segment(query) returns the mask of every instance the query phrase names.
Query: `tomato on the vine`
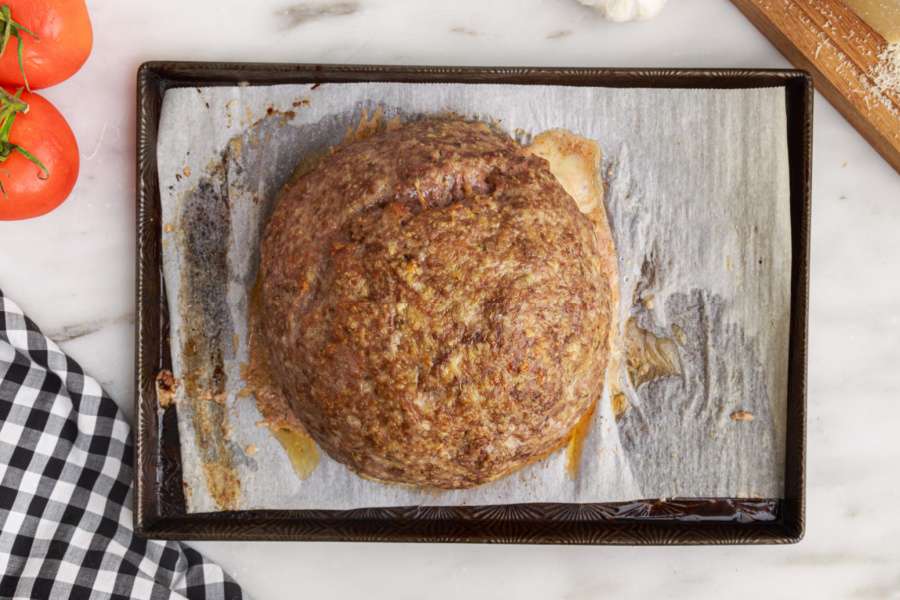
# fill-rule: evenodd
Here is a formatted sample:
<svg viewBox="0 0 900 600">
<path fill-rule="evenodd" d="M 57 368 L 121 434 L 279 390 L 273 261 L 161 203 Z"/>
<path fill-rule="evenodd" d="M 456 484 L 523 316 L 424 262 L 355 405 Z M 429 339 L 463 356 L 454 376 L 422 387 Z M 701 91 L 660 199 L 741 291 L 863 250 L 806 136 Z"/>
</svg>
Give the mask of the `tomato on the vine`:
<svg viewBox="0 0 900 600">
<path fill-rule="evenodd" d="M 84 0 L 0 0 L 0 83 L 34 89 L 49 87 L 66 79 L 75 73 L 85 62 L 92 48 L 92 28 Z"/>
<path fill-rule="evenodd" d="M 61 114 L 50 102 L 38 95 L 19 90 L 13 93 L 0 87 L 0 220 L 14 220 L 35 217 L 51 211 L 64 201 L 74 186 L 79 172 L 79 153 L 75 136 Z"/>
</svg>

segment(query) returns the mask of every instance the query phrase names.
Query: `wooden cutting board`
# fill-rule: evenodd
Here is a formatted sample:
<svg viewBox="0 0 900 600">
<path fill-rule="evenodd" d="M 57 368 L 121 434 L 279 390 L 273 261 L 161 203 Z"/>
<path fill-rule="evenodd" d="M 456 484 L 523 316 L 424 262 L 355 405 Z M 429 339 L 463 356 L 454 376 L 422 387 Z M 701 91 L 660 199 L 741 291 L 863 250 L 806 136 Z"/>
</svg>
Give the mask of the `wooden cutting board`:
<svg viewBox="0 0 900 600">
<path fill-rule="evenodd" d="M 879 90 L 874 77 L 879 55 L 888 47 L 886 40 L 840 0 L 731 0 L 737 7 L 785 56 L 791 63 L 812 73 L 816 87 L 899 173 L 900 171 L 900 92 Z"/>
</svg>

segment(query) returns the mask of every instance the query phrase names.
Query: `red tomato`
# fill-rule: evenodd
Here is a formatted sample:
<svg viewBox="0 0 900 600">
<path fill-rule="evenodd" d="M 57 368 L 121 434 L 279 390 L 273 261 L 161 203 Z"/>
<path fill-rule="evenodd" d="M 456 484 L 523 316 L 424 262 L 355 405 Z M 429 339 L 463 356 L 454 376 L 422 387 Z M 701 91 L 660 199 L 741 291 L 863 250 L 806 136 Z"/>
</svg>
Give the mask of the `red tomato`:
<svg viewBox="0 0 900 600">
<path fill-rule="evenodd" d="M 0 182 L 4 190 L 0 194 L 0 220 L 11 220 L 31 218 L 47 213 L 62 203 L 70 193 L 77 179 L 79 168 L 79 153 L 75 136 L 62 115 L 50 102 L 38 95 L 22 92 L 20 100 L 28 105 L 28 111 L 16 113 L 7 142 L 0 141 L 0 151 L 9 150 L 7 157 L 0 164 Z M 38 159 L 46 168 L 46 173 L 17 150 L 11 149 L 12 145 L 20 147 Z"/>
<path fill-rule="evenodd" d="M 92 48 L 92 28 L 84 0 L 0 0 L 0 7 L 5 5 L 9 8 L 12 21 L 30 30 L 35 36 L 19 29 L 22 42 L 24 71 L 31 89 L 39 89 L 54 85 L 73 75 L 85 62 Z M 18 59 L 17 50 L 18 40 L 11 36 L 0 60 L 0 83 L 18 86 L 25 85 Z M 1 35 L 3 23 L 0 23 Z"/>
</svg>

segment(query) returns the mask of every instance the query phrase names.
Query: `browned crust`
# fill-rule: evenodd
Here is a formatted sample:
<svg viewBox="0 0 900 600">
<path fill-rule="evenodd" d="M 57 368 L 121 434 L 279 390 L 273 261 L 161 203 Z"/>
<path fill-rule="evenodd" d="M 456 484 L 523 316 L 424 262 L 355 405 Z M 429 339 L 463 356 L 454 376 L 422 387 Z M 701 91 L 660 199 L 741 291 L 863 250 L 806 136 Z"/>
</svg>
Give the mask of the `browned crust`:
<svg viewBox="0 0 900 600">
<path fill-rule="evenodd" d="M 482 124 L 453 119 L 428 119 L 343 146 L 285 191 L 266 230 L 260 267 L 262 336 L 274 377 L 307 430 L 328 454 L 362 474 L 380 480 L 447 488 L 470 487 L 502 476 L 564 444 L 573 427 L 602 391 L 613 312 L 609 257 L 591 220 L 583 216 L 540 158 L 526 154 L 514 141 Z"/>
<path fill-rule="evenodd" d="M 155 380 L 156 384 L 157 398 L 159 407 L 164 410 L 175 404 L 175 399 L 178 383 L 172 372 L 167 369 L 163 369 L 157 375 Z"/>
</svg>

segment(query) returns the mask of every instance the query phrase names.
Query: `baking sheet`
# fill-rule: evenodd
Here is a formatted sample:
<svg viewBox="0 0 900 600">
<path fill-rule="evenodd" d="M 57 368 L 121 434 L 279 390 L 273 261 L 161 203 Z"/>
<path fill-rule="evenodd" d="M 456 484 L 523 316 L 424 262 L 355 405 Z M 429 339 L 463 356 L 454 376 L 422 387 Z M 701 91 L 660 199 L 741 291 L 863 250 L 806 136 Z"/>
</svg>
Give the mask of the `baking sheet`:
<svg viewBox="0 0 900 600">
<path fill-rule="evenodd" d="M 267 508 L 344 508 L 386 506 L 620 501 L 659 497 L 781 497 L 783 485 L 789 303 L 790 232 L 784 88 L 733 90 L 664 90 L 495 85 L 374 83 L 173 89 L 166 92 L 160 123 L 158 152 L 163 220 L 163 265 L 170 311 L 173 369 L 179 383 L 197 367 L 196 347 L 219 364 L 198 386 L 179 385 L 176 394 L 188 512 Z M 679 374 L 654 379 L 633 390 L 623 369 L 604 393 L 586 439 L 577 478 L 571 479 L 564 451 L 500 481 L 471 490 L 440 493 L 364 481 L 325 455 L 307 480 L 297 478 L 281 445 L 262 426 L 252 398 L 244 397 L 241 369 L 247 362 L 246 300 L 255 275 L 257 241 L 273 200 L 300 158 L 325 150 L 379 108 L 386 117 L 450 111 L 495 122 L 521 139 L 551 128 L 565 128 L 598 141 L 603 149 L 608 211 L 618 251 L 621 289 L 620 325 L 632 322 L 675 348 Z M 198 413 L 214 426 L 197 436 Z M 622 389 L 615 406 L 624 411 L 616 418 L 611 389 Z M 231 487 L 237 492 L 224 500 L 220 490 Z"/>
</svg>

